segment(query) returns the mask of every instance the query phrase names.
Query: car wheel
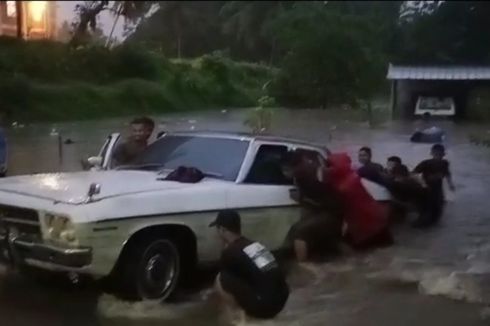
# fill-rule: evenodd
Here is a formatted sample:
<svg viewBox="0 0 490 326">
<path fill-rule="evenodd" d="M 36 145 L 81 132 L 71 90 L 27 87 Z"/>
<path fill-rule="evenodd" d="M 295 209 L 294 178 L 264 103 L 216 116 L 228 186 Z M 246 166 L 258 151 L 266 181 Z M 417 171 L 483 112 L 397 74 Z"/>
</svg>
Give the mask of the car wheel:
<svg viewBox="0 0 490 326">
<path fill-rule="evenodd" d="M 178 283 L 180 275 L 180 258 L 179 251 L 174 243 L 169 239 L 153 239 L 138 243 L 134 243 L 129 249 L 123 262 L 122 269 L 122 278 L 120 281 L 124 291 L 122 296 L 133 299 L 156 300 L 162 301 L 170 297 L 175 289 Z"/>
</svg>

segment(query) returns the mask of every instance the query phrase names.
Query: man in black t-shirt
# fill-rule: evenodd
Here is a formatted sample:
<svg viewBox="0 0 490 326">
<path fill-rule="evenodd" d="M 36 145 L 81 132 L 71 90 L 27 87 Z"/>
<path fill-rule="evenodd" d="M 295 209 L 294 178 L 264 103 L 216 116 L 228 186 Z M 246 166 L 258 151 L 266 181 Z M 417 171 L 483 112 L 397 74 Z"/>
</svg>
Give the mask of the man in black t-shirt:
<svg viewBox="0 0 490 326">
<path fill-rule="evenodd" d="M 271 252 L 258 242 L 254 242 L 241 235 L 241 224 L 240 217 L 236 211 L 226 210 L 220 212 L 215 221 L 211 223 L 210 227 L 217 227 L 218 233 L 225 245 L 221 258 L 221 270 L 216 279 L 217 290 L 224 302 L 230 305 L 236 304 L 248 315 L 255 318 L 267 319 L 275 317 L 283 308 L 289 296 L 289 288 L 285 280 L 284 276 Z"/>
<path fill-rule="evenodd" d="M 451 190 L 454 191 L 454 186 L 453 184 L 448 161 L 444 159 L 445 154 L 445 150 L 444 146 L 440 144 L 436 144 L 431 148 L 432 159 L 425 160 L 418 164 L 414 170 L 414 173 L 418 174 L 422 174 L 422 178 L 425 184 L 426 192 L 426 200 L 424 200 L 424 205 L 421 209 L 421 214 L 419 219 L 414 224 L 415 227 L 422 227 L 431 225 L 437 222 L 443 213 L 444 201 L 443 180 L 446 179 Z"/>
</svg>

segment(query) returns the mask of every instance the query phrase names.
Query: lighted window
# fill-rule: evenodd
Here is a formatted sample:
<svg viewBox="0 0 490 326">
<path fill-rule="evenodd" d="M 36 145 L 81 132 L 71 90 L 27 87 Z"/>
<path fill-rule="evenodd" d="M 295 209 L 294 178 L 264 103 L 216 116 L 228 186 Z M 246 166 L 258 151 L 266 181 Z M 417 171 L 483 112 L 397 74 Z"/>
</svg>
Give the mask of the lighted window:
<svg viewBox="0 0 490 326">
<path fill-rule="evenodd" d="M 46 8 L 46 1 L 31 1 L 30 4 L 30 13 L 33 21 L 37 23 L 42 22 L 43 19 L 45 14 Z"/>
<path fill-rule="evenodd" d="M 16 17 L 17 12 L 16 7 L 16 2 L 14 1 L 6 1 L 6 7 L 7 17 Z"/>
</svg>

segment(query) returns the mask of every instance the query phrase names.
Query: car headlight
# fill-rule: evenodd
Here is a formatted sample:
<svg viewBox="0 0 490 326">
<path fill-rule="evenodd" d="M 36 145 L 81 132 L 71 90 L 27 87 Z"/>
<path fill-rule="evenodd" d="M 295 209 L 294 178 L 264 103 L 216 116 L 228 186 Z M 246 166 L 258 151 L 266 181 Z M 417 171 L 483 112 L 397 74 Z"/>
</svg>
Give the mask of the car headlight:
<svg viewBox="0 0 490 326">
<path fill-rule="evenodd" d="M 66 243 L 73 244 L 77 242 L 74 226 L 72 222 L 68 217 L 52 214 L 47 213 L 45 216 L 45 220 L 46 232 L 47 236 L 50 240 L 61 241 Z"/>
</svg>

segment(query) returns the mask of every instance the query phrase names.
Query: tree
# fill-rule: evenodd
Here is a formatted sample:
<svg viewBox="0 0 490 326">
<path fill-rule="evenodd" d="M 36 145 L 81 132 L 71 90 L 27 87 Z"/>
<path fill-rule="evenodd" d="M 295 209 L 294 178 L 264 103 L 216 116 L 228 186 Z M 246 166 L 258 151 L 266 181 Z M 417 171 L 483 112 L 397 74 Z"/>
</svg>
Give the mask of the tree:
<svg viewBox="0 0 490 326">
<path fill-rule="evenodd" d="M 72 28 L 68 21 L 64 20 L 58 32 L 58 40 L 61 42 L 65 43 L 69 42 L 72 37 Z"/>
<path fill-rule="evenodd" d="M 16 1 L 15 4 L 16 16 L 17 34 L 17 38 L 22 39 L 24 34 L 23 27 L 23 3 L 20 1 Z"/>
<path fill-rule="evenodd" d="M 416 11 L 409 19 L 403 22 L 402 33 L 400 40 L 401 47 L 396 60 L 403 63 L 434 64 L 487 64 L 490 58 L 490 24 L 487 23 L 490 16 L 490 6 L 487 2 L 473 1 L 442 1 L 430 10 Z"/>
<path fill-rule="evenodd" d="M 97 27 L 97 18 L 100 13 L 104 10 L 106 10 L 108 5 L 109 5 L 109 1 L 84 1 L 84 4 L 77 4 L 75 7 L 75 12 L 77 15 L 77 20 L 73 24 L 74 28 L 74 32 L 70 44 L 71 46 L 76 47 L 88 43 L 90 38 L 89 34 L 89 28 L 93 30 Z"/>
<path fill-rule="evenodd" d="M 115 18 L 108 39 L 107 37 L 106 47 L 111 46 L 113 39 L 113 34 L 120 17 L 123 16 L 125 19 L 125 28 L 129 24 L 133 24 L 140 21 L 142 17 L 144 17 L 156 3 L 156 1 L 115 1 L 111 9 L 111 12 Z"/>
<path fill-rule="evenodd" d="M 140 43 L 163 50 L 167 56 L 190 57 L 202 55 L 220 49 L 225 43 L 222 36 L 219 12 L 225 1 L 167 1 L 160 4 L 159 9 L 152 15 L 143 20 L 136 29 L 134 33 L 128 37 L 126 42 L 131 43 Z"/>
<path fill-rule="evenodd" d="M 274 84 L 274 95 L 287 104 L 303 106 L 318 106 L 327 107 L 333 104 L 347 103 L 356 104 L 363 100 L 369 102 L 381 85 L 384 73 L 382 43 L 374 32 L 376 24 L 370 20 L 358 15 L 346 15 L 323 4 L 314 3 L 300 5 L 280 17 L 276 22 L 274 28 L 282 47 L 287 49 L 287 53 L 283 60 L 279 77 Z"/>
<path fill-rule="evenodd" d="M 89 29 L 93 31 L 97 28 L 97 18 L 101 12 L 109 9 L 110 1 L 84 1 L 84 4 L 78 4 L 75 6 L 75 10 L 77 17 L 73 24 L 74 26 L 74 32 L 70 44 L 75 47 L 85 44 L 90 40 Z M 146 13 L 154 2 L 155 1 L 116 1 L 112 9 L 116 8 L 116 17 L 121 15 L 130 21 L 133 21 Z"/>
<path fill-rule="evenodd" d="M 221 13 L 224 20 L 223 25 L 223 32 L 227 35 L 232 35 L 239 48 L 237 52 L 241 52 L 244 48 L 249 56 L 257 60 L 263 59 L 268 57 L 271 63 L 274 54 L 276 39 L 273 33 L 269 33 L 269 22 L 273 21 L 277 16 L 285 10 L 293 6 L 295 2 L 287 1 L 230 1 L 223 6 Z"/>
</svg>

